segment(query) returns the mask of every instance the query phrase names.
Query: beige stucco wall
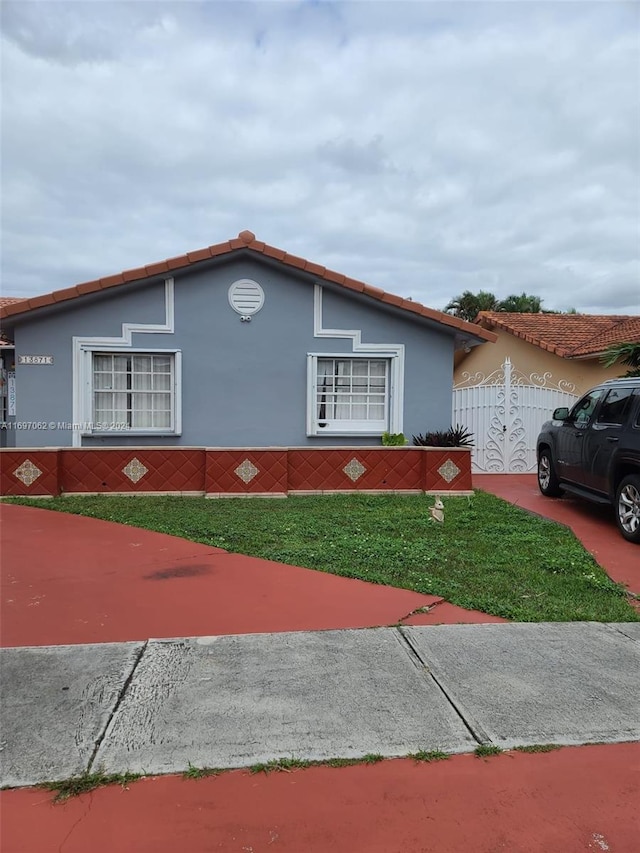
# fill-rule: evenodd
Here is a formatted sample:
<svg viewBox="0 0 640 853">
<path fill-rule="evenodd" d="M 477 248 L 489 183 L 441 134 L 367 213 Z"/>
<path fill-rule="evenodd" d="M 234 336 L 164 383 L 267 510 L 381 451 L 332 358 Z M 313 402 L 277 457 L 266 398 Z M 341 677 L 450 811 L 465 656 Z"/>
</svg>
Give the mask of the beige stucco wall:
<svg viewBox="0 0 640 853">
<path fill-rule="evenodd" d="M 603 380 L 623 375 L 626 369 L 623 365 L 616 365 L 611 368 L 604 368 L 597 359 L 576 360 L 561 358 L 506 332 L 494 330 L 498 335 L 498 340 L 494 343 L 489 343 L 473 348 L 469 354 L 456 363 L 454 374 L 454 384 L 459 387 L 478 384 L 482 381 L 482 376 L 487 377 L 494 371 L 500 369 L 507 356 L 510 358 L 513 368 L 526 376 L 535 374 L 539 377 L 550 374 L 543 383 L 550 387 L 560 387 L 564 390 L 580 395 Z M 543 384 L 539 379 L 533 384 Z"/>
</svg>

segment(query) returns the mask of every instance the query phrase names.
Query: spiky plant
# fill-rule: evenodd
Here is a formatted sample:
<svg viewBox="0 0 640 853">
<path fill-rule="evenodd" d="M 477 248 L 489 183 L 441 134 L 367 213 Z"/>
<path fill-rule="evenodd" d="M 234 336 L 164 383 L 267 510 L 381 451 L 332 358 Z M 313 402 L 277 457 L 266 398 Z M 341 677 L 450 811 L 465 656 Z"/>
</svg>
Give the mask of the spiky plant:
<svg viewBox="0 0 640 853">
<path fill-rule="evenodd" d="M 417 446 L 446 447 L 468 447 L 473 446 L 473 434 L 459 424 L 444 431 L 434 431 L 412 436 L 413 444 Z"/>
</svg>

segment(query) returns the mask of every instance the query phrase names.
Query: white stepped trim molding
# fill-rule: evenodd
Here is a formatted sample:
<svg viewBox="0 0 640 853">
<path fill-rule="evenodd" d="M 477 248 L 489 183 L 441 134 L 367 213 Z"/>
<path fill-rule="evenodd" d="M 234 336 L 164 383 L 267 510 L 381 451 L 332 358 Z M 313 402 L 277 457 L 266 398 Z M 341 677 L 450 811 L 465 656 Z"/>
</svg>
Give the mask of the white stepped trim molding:
<svg viewBox="0 0 640 853">
<path fill-rule="evenodd" d="M 331 329 L 323 328 L 323 287 L 317 284 L 314 287 L 314 338 L 350 339 L 352 343 L 352 352 L 357 354 L 388 357 L 390 361 L 389 418 L 389 433 L 399 433 L 403 432 L 405 345 L 397 343 L 362 343 L 362 330 Z M 315 399 L 308 407 L 308 424 L 307 431 L 309 435 L 314 415 Z"/>
<path fill-rule="evenodd" d="M 133 334 L 173 334 L 175 329 L 174 279 L 171 277 L 164 280 L 165 322 L 160 324 L 123 323 L 121 337 L 72 337 L 73 352 L 72 359 L 73 387 L 72 418 L 73 423 L 79 425 L 91 422 L 91 352 L 97 349 L 132 348 Z M 175 433 L 179 434 L 181 427 L 181 409 L 179 364 L 176 363 L 176 394 Z M 74 428 L 72 432 L 72 447 L 81 447 L 83 430 Z"/>
</svg>

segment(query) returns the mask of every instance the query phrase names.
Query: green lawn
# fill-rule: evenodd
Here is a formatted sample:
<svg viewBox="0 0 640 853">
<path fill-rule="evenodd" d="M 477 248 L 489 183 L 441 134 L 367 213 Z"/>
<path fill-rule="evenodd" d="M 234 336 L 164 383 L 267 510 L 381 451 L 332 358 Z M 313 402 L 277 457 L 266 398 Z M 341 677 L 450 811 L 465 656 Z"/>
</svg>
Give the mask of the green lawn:
<svg viewBox="0 0 640 853">
<path fill-rule="evenodd" d="M 171 534 L 233 551 L 341 575 L 441 596 L 452 603 L 519 621 L 640 621 L 640 617 L 628 604 L 623 589 L 612 581 L 566 528 L 531 515 L 491 495 L 479 491 L 472 497 L 444 497 L 446 520 L 442 526 L 430 520 L 428 509 L 433 503 L 433 497 L 346 495 L 295 497 L 280 500 L 183 498 L 179 497 L 101 496 L 61 498 L 45 501 L 14 500 L 21 503 L 118 522 Z"/>
</svg>

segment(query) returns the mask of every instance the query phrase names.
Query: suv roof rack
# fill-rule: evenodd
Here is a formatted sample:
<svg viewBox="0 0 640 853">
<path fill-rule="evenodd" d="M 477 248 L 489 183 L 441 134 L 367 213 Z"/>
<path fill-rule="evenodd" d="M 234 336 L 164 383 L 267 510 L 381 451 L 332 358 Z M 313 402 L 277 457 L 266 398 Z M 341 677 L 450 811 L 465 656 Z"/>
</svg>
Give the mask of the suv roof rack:
<svg viewBox="0 0 640 853">
<path fill-rule="evenodd" d="M 640 385 L 640 376 L 631 376 L 629 377 L 620 377 L 606 380 L 599 384 L 603 385 L 602 386 L 606 385 L 619 384 L 636 384 Z"/>
</svg>

